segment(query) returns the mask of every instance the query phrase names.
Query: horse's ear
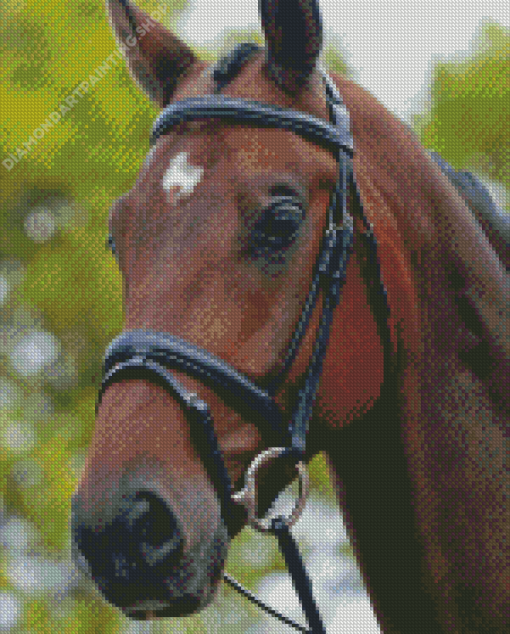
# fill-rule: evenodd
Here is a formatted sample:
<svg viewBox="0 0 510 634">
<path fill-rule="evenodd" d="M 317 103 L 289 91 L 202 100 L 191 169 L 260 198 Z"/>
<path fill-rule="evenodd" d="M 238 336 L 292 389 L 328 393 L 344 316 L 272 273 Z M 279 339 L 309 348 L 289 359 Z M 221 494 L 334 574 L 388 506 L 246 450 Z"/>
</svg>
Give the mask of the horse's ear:
<svg viewBox="0 0 510 634">
<path fill-rule="evenodd" d="M 162 107 L 168 103 L 179 82 L 189 75 L 197 60 L 191 49 L 162 25 L 127 0 L 105 0 L 110 16 L 112 28 L 124 52 L 129 69 L 133 77 L 152 100 Z"/>
<path fill-rule="evenodd" d="M 294 93 L 300 90 L 307 81 L 314 68 L 322 46 L 322 23 L 320 11 L 316 0 L 259 0 L 260 11 L 263 29 L 265 33 L 267 52 L 267 71 L 270 77 L 287 92 Z"/>
</svg>

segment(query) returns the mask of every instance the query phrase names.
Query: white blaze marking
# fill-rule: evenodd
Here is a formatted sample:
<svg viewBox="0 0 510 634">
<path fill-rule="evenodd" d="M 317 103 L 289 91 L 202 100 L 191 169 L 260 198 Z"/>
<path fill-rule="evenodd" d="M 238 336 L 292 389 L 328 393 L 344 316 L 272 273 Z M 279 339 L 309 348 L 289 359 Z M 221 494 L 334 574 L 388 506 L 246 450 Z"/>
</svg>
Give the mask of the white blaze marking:
<svg viewBox="0 0 510 634">
<path fill-rule="evenodd" d="M 183 197 L 191 195 L 196 187 L 200 182 L 204 172 L 204 168 L 189 164 L 189 153 L 185 152 L 181 152 L 172 159 L 163 177 L 162 185 L 168 196 L 169 202 L 174 205 Z"/>
</svg>

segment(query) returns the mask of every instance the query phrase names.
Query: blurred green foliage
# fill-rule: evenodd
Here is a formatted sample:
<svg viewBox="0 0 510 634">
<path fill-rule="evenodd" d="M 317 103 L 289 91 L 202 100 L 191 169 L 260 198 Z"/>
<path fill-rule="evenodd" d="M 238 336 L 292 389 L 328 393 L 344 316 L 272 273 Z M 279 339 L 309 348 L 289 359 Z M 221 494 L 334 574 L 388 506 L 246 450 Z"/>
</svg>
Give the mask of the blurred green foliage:
<svg viewBox="0 0 510 634">
<path fill-rule="evenodd" d="M 466 60 L 439 63 L 435 66 L 432 83 L 431 105 L 430 110 L 415 119 L 415 128 L 425 146 L 438 152 L 457 169 L 475 169 L 479 174 L 510 188 L 510 118 L 509 114 L 510 94 L 510 75 L 509 71 L 510 49 L 510 32 L 498 24 L 486 23 L 481 30 L 473 54 Z"/>
</svg>

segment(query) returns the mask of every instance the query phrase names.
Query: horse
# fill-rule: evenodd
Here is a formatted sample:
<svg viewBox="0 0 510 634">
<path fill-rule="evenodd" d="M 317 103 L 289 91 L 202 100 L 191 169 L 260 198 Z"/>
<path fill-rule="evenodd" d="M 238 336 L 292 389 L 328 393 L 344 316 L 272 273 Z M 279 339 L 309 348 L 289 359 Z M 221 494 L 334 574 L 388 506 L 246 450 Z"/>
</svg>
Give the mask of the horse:
<svg viewBox="0 0 510 634">
<path fill-rule="evenodd" d="M 331 72 L 328 97 L 319 58 L 322 46 L 322 21 L 316 0 L 259 0 L 265 45 L 212 66 L 200 60 L 186 44 L 128 0 L 107 0 L 112 28 L 123 48 L 131 75 L 162 110 L 153 144 L 133 188 L 113 204 L 108 222 L 124 283 L 125 333 L 161 333 L 166 345 L 188 351 L 170 372 L 159 359 L 169 354 L 154 344 L 151 359 L 117 357 L 119 342 L 107 354 L 109 365 L 97 409 L 95 431 L 73 502 L 71 521 L 73 558 L 93 579 L 105 599 L 133 619 L 184 616 L 207 607 L 216 594 L 230 542 L 250 518 L 240 503 L 227 516 L 221 487 L 227 477 L 238 496 L 247 467 L 274 444 L 273 431 L 259 421 L 250 400 L 289 421 L 312 360 L 325 308 L 306 309 L 309 320 L 286 365 L 295 327 L 302 316 L 322 248 L 331 196 L 345 200 L 354 220 L 339 227 L 352 237 L 339 256 L 350 254 L 322 360 L 308 427 L 302 431 L 301 466 L 324 451 L 354 551 L 379 624 L 383 633 L 503 633 L 509 624 L 507 472 L 504 450 L 508 429 L 508 282 L 496 220 L 480 224 L 470 207 L 477 208 L 475 197 L 461 194 L 419 140 L 369 93 L 345 77 Z M 349 113 L 354 149 L 349 187 L 339 186 L 339 159 L 329 148 L 305 137 L 293 114 L 288 114 L 289 128 L 267 125 L 260 112 L 296 113 L 326 135 L 340 135 L 328 125 L 335 89 L 341 98 L 334 103 L 336 113 Z M 183 104 L 202 104 L 212 94 L 220 104 L 241 103 L 245 119 L 249 102 L 258 113 L 256 120 L 231 121 L 211 116 L 167 123 Z M 295 477 L 295 462 L 282 460 L 258 474 L 258 511 L 265 514 L 277 493 Z M 240 397 L 216 385 L 217 374 L 237 380 Z M 207 420 L 211 448 L 195 436 L 196 420 Z M 375 266 L 371 264 L 367 244 L 376 247 Z M 341 157 L 350 153 L 347 132 Z M 122 352 L 136 344 L 124 337 Z M 329 287 L 318 285 L 317 295 L 327 295 Z M 269 385 L 279 386 L 269 400 Z M 117 372 L 127 362 L 131 372 Z"/>
</svg>

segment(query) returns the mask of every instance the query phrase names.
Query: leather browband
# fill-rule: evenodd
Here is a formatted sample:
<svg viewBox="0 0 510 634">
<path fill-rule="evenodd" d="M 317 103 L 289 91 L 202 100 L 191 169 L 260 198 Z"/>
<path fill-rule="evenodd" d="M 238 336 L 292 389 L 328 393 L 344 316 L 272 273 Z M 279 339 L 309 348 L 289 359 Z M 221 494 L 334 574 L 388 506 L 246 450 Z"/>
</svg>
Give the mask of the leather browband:
<svg viewBox="0 0 510 634">
<path fill-rule="evenodd" d="M 337 156 L 340 150 L 353 157 L 353 139 L 349 126 L 349 115 L 343 103 L 335 104 L 336 125 L 331 124 L 312 115 L 268 104 L 216 95 L 186 99 L 170 104 L 163 110 L 154 123 L 151 139 L 151 145 L 161 136 L 180 123 L 212 118 L 218 118 L 226 123 L 230 118 L 238 124 L 243 123 L 260 127 L 277 128 L 291 131 L 310 141 L 323 145 Z"/>
</svg>

